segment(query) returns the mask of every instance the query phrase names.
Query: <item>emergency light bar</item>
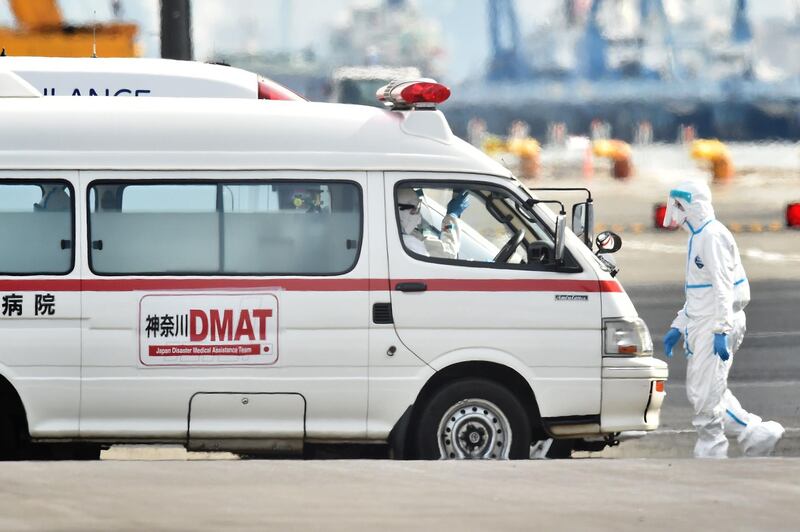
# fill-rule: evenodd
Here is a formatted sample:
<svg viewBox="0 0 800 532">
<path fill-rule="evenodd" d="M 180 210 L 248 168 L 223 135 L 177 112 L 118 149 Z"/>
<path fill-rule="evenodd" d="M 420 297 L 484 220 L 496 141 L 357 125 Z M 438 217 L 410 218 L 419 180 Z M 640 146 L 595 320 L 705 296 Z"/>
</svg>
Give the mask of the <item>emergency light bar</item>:
<svg viewBox="0 0 800 532">
<path fill-rule="evenodd" d="M 437 105 L 447 100 L 451 93 L 450 89 L 444 85 L 438 83 L 432 79 L 424 78 L 416 80 L 396 80 L 379 89 L 376 93 L 377 99 L 395 110 L 422 109 L 435 109 Z"/>
</svg>

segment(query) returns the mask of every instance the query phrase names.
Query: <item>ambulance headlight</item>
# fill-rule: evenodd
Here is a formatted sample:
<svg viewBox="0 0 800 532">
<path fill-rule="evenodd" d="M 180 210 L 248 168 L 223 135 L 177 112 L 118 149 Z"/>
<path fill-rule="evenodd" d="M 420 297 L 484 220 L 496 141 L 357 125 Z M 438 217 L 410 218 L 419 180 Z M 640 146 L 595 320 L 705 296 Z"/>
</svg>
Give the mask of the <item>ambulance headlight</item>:
<svg viewBox="0 0 800 532">
<path fill-rule="evenodd" d="M 653 356 L 653 342 L 647 326 L 641 318 L 617 318 L 604 321 L 604 354 L 615 356 Z"/>
</svg>

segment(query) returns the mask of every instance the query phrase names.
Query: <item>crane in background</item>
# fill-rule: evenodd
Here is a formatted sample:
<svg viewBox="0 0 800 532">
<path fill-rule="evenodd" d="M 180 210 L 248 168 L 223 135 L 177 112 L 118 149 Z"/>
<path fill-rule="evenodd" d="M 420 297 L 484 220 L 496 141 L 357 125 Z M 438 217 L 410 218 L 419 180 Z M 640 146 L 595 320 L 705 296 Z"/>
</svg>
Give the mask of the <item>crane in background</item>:
<svg viewBox="0 0 800 532">
<path fill-rule="evenodd" d="M 532 72 L 522 55 L 522 42 L 516 10 L 512 0 L 489 0 L 488 4 L 489 12 L 489 23 L 491 47 L 491 53 L 487 76 L 490 81 L 515 81 L 528 79 L 532 78 Z"/>
<path fill-rule="evenodd" d="M 792 0 L 793 9 L 785 20 L 775 17 L 759 22 L 750 19 L 747 0 L 721 1 L 679 0 L 671 7 L 666 0 L 564 0 L 548 3 L 552 8 L 545 20 L 529 29 L 516 15 L 514 0 L 487 0 L 490 53 L 488 64 L 480 79 L 465 81 L 469 94 L 448 104 L 448 114 L 455 131 L 462 133 L 471 118 L 483 118 L 489 130 L 502 131 L 517 119 L 528 123 L 534 136 L 545 137 L 553 124 L 571 131 L 590 131 L 595 118 L 610 124 L 618 138 L 633 139 L 649 129 L 654 139 L 671 140 L 689 124 L 701 135 L 740 140 L 772 138 L 800 139 L 800 99 L 797 88 L 800 78 L 796 57 L 798 25 L 790 16 L 800 12 L 800 0 Z M 539 16 L 541 3 L 531 2 L 530 17 Z M 500 82 L 509 86 L 497 91 L 491 84 Z M 676 6 L 675 21 L 668 9 Z M 530 31 L 528 39 L 519 34 Z"/>
<path fill-rule="evenodd" d="M 57 0 L 8 0 L 10 9 L 17 23 L 15 28 L 0 28 L 0 47 L 5 49 L 6 53 L 21 56 L 88 57 L 96 53 L 105 57 L 134 57 L 139 55 L 135 41 L 138 30 L 138 25 L 126 23 L 107 23 L 88 26 L 68 26 L 63 19 Z"/>
<path fill-rule="evenodd" d="M 608 47 L 608 43 L 606 38 L 603 34 L 599 19 L 599 14 L 603 5 L 603 0 L 594 0 L 589 14 L 583 39 L 580 46 L 579 53 L 579 65 L 581 65 L 580 76 L 587 79 L 596 80 L 604 77 L 608 74 L 608 69 L 606 60 Z"/>
<path fill-rule="evenodd" d="M 747 44 L 751 42 L 753 38 L 753 35 L 748 16 L 748 7 L 747 0 L 737 0 L 732 30 L 732 40 L 738 44 Z"/>
<path fill-rule="evenodd" d="M 652 20 L 663 32 L 663 42 L 661 42 L 668 55 L 665 66 L 665 73 L 668 78 L 677 79 L 682 77 L 681 70 L 676 60 L 676 46 L 672 26 L 663 4 L 663 0 L 640 0 L 640 16 L 643 26 Z"/>
</svg>

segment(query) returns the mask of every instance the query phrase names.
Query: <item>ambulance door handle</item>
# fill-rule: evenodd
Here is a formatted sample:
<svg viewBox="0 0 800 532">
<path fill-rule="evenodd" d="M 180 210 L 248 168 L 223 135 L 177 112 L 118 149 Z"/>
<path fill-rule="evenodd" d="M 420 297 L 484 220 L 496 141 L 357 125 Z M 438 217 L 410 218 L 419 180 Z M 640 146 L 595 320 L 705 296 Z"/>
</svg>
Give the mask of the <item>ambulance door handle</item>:
<svg viewBox="0 0 800 532">
<path fill-rule="evenodd" d="M 422 292 L 427 291 L 427 284 L 422 282 L 406 282 L 404 283 L 398 283 L 396 286 L 396 290 L 403 292 Z"/>
</svg>

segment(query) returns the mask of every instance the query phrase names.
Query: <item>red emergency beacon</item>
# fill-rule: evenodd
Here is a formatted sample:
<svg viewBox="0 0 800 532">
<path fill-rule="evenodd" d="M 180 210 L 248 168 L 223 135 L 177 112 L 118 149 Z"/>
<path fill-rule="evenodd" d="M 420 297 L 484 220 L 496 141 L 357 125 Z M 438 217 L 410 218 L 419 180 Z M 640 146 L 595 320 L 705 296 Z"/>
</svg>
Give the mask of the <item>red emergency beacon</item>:
<svg viewBox="0 0 800 532">
<path fill-rule="evenodd" d="M 422 109 L 435 109 L 437 104 L 442 103 L 448 99 L 451 93 L 450 89 L 432 79 L 423 78 L 416 80 L 396 80 L 381 88 L 377 91 L 376 96 L 379 101 L 383 102 L 395 110 Z"/>
</svg>

